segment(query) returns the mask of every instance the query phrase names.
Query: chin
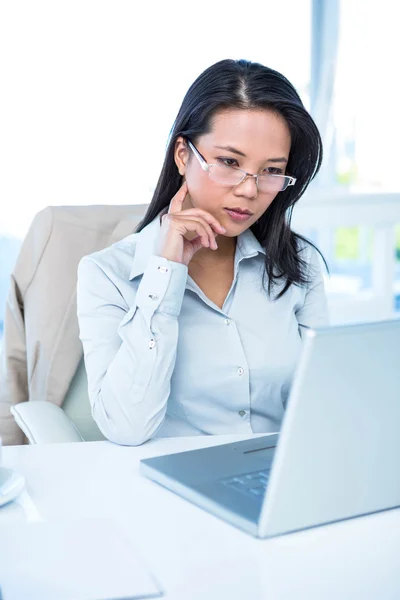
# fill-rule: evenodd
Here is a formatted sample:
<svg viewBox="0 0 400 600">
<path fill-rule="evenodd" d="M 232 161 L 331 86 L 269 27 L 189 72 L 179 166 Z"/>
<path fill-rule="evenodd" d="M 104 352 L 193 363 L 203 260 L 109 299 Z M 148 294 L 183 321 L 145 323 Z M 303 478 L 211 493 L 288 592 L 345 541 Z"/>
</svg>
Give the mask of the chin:
<svg viewBox="0 0 400 600">
<path fill-rule="evenodd" d="M 256 222 L 256 218 L 253 214 L 250 218 L 244 221 L 236 221 L 227 216 L 223 219 L 220 219 L 221 224 L 225 227 L 227 231 L 227 235 L 230 235 L 231 231 L 233 236 L 234 234 L 233 232 L 242 231 L 240 232 L 247 230 Z"/>
</svg>

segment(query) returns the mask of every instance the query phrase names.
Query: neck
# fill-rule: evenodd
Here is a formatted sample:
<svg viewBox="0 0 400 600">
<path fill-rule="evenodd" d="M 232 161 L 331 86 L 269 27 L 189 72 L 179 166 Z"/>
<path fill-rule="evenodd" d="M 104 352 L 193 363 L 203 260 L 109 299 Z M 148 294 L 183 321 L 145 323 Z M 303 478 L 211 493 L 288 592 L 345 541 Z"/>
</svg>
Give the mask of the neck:
<svg viewBox="0 0 400 600">
<path fill-rule="evenodd" d="M 212 250 L 208 248 L 202 248 L 196 252 L 192 260 L 196 263 L 205 263 L 219 261 L 229 260 L 233 260 L 235 253 L 236 246 L 236 242 L 237 238 L 226 237 L 218 235 L 216 239 L 217 240 L 218 248 L 217 250 Z"/>
</svg>

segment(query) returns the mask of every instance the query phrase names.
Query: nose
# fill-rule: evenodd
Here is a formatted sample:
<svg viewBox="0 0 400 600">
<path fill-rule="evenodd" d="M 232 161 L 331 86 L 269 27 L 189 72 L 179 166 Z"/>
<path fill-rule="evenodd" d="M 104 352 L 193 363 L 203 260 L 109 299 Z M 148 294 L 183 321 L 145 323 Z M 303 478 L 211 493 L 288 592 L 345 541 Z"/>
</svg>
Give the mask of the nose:
<svg viewBox="0 0 400 600">
<path fill-rule="evenodd" d="M 258 194 L 258 189 L 257 176 L 247 174 L 243 181 L 235 187 L 235 192 L 239 195 L 244 196 L 250 199 L 255 199 Z"/>
</svg>

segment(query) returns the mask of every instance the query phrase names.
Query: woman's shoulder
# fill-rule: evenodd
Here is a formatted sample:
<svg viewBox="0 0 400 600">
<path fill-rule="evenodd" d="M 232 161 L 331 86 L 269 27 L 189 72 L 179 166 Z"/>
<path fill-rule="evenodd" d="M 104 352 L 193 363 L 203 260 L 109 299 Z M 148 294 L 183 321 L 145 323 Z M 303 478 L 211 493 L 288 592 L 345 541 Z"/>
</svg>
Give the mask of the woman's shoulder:
<svg viewBox="0 0 400 600">
<path fill-rule="evenodd" d="M 297 240 L 297 250 L 298 254 L 302 260 L 309 264 L 312 264 L 319 260 L 322 260 L 321 254 L 317 246 L 307 239 L 302 237 L 298 236 L 296 242 Z"/>
<path fill-rule="evenodd" d="M 84 256 L 79 263 L 79 270 L 86 269 L 99 269 L 108 277 L 112 279 L 116 277 L 126 279 L 129 277 L 136 251 L 139 234 L 133 233 L 119 241 L 103 249 Z"/>
<path fill-rule="evenodd" d="M 307 278 L 309 282 L 308 286 L 313 284 L 314 280 L 320 278 L 324 269 L 324 259 L 322 254 L 317 247 L 313 243 L 306 239 L 298 236 L 297 241 L 298 256 L 303 262 Z"/>
<path fill-rule="evenodd" d="M 83 272 L 94 277 L 96 272 L 114 283 L 119 287 L 119 285 L 132 279 L 143 272 L 147 262 L 153 252 L 160 226 L 159 220 L 156 218 L 138 232 L 131 234 L 108 247 L 85 256 L 81 259 L 78 270 L 78 276 L 83 275 Z"/>
</svg>

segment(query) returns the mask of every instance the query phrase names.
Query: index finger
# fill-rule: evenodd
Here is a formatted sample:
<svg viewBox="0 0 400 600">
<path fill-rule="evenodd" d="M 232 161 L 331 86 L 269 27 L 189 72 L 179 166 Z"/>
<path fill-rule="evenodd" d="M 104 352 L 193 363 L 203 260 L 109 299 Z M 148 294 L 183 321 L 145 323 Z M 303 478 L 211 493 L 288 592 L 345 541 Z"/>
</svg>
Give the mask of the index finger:
<svg viewBox="0 0 400 600">
<path fill-rule="evenodd" d="M 168 213 L 178 213 L 182 211 L 182 206 L 188 192 L 187 182 L 185 180 L 182 185 L 172 199 L 169 206 Z"/>
</svg>

